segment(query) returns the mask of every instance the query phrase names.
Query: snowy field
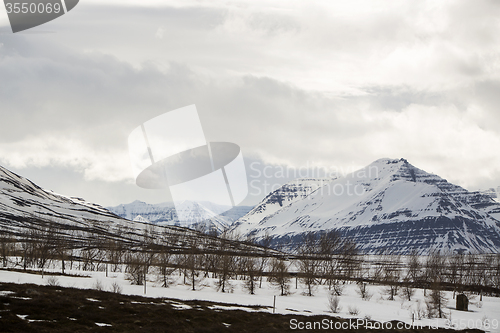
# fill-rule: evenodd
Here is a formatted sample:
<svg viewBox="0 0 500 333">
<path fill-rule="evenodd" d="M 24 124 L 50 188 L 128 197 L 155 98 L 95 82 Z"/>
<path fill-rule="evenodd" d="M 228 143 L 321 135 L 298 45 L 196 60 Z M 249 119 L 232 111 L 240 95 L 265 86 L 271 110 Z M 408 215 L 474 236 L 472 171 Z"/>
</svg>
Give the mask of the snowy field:
<svg viewBox="0 0 500 333">
<path fill-rule="evenodd" d="M 276 296 L 276 313 L 289 314 L 338 316 L 345 318 L 369 318 L 376 321 L 384 322 L 396 320 L 411 324 L 413 314 L 426 309 L 424 291 L 417 288 L 412 301 L 404 301 L 398 295 L 393 302 L 388 300 L 383 286 L 368 285 L 369 292 L 373 294 L 370 300 L 362 300 L 358 294 L 356 284 L 346 284 L 340 299 L 340 312 L 335 314 L 330 312 L 328 304 L 328 288 L 324 286 L 317 286 L 313 297 L 305 296 L 299 280 L 299 287 L 295 290 L 295 279 L 290 282 L 290 296 Z M 279 291 L 264 279 L 262 288 L 257 288 L 255 295 L 250 295 L 245 289 L 241 280 L 231 280 L 227 293 L 216 292 L 215 280 L 207 279 L 200 281 L 196 291 L 192 291 L 190 285 L 183 284 L 183 278 L 178 275 L 172 275 L 173 281 L 169 288 L 164 288 L 154 281 L 155 276 L 149 275 L 145 296 L 171 298 L 183 300 L 204 300 L 223 303 L 245 305 L 259 305 L 267 308 L 261 311 L 273 312 L 273 303 L 274 295 L 279 295 Z M 481 303 L 478 296 L 473 296 L 470 301 L 468 312 L 454 310 L 456 301 L 452 298 L 453 292 L 446 292 L 448 303 L 445 313 L 457 329 L 477 328 L 492 332 L 500 332 L 499 324 L 500 318 L 500 298 L 484 296 Z M 123 294 L 144 296 L 144 286 L 131 285 L 122 273 L 109 273 L 107 278 L 105 272 L 85 272 L 77 270 L 66 272 L 72 274 L 89 276 L 84 277 L 56 276 L 59 286 L 87 289 L 95 289 L 98 284 L 105 290 L 111 291 L 113 283 L 117 283 L 121 286 Z M 50 276 L 0 270 L 0 282 L 27 283 L 42 285 L 47 285 Z M 423 319 L 415 320 L 414 324 L 426 327 L 447 327 L 451 324 L 444 319 Z M 348 314 L 357 309 L 358 315 Z M 235 309 L 235 307 L 221 307 L 221 309 Z M 178 309 L 181 310 L 187 306 L 182 304 Z M 248 312 L 253 310 L 241 307 Z"/>
</svg>

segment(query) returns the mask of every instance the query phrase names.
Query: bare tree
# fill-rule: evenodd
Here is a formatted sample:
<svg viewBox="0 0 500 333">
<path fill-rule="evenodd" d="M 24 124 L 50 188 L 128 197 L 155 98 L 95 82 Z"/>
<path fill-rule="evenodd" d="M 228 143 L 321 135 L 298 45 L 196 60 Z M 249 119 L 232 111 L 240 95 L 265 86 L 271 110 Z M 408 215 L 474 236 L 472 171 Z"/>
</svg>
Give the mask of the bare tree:
<svg viewBox="0 0 500 333">
<path fill-rule="evenodd" d="M 150 225 L 143 230 L 140 246 L 135 249 L 131 249 L 126 256 L 126 267 L 127 277 L 131 280 L 133 284 L 142 285 L 146 283 L 147 275 L 156 255 L 156 234 L 154 226 Z"/>
<path fill-rule="evenodd" d="M 344 289 L 345 285 L 344 283 L 346 282 L 336 279 L 335 278 L 329 286 L 329 290 L 331 288 L 334 293 L 338 296 L 342 296 Z"/>
<path fill-rule="evenodd" d="M 416 283 L 420 278 L 421 270 L 422 266 L 419 260 L 419 256 L 415 250 L 409 255 L 408 265 L 408 269 L 406 277 L 406 281 Z"/>
<path fill-rule="evenodd" d="M 35 247 L 35 255 L 37 263 L 38 268 L 44 268 L 47 263 L 52 259 L 54 255 L 55 241 L 54 237 L 55 231 L 53 224 L 47 225 L 42 225 L 38 231 L 39 232 L 32 234 L 35 235 L 33 240 Z"/>
<path fill-rule="evenodd" d="M 341 254 L 341 259 L 342 271 L 346 279 L 350 279 L 356 277 L 360 266 L 360 262 L 356 258 L 359 252 L 356 244 L 353 240 L 349 239 L 344 239 L 342 243 Z"/>
<path fill-rule="evenodd" d="M 98 262 L 99 258 L 100 251 L 94 245 L 91 237 L 89 237 L 85 242 L 83 247 L 80 252 L 81 257 L 83 265 L 83 270 L 86 271 L 92 271 L 96 270 L 96 263 Z"/>
<path fill-rule="evenodd" d="M 193 291 L 196 290 L 196 286 L 199 282 L 201 278 L 198 269 L 201 263 L 201 255 L 198 253 L 199 251 L 195 243 L 193 242 L 190 247 L 189 252 L 185 256 L 185 262 L 184 262 L 188 277 Z"/>
<path fill-rule="evenodd" d="M 372 293 L 370 293 L 366 282 L 360 282 L 359 284 L 358 282 L 358 287 L 357 292 L 363 300 L 368 300 L 372 297 Z"/>
<path fill-rule="evenodd" d="M 223 293 L 227 291 L 226 287 L 229 283 L 230 278 L 234 267 L 234 259 L 235 259 L 234 255 L 224 251 L 221 255 L 218 264 L 219 264 L 217 272 L 218 272 L 218 279 L 217 286 Z"/>
<path fill-rule="evenodd" d="M 156 258 L 159 271 L 159 276 L 163 287 L 168 287 L 170 283 L 170 276 L 175 270 L 176 257 L 172 250 L 177 246 L 178 240 L 178 235 L 170 233 L 165 229 L 162 234 L 161 242 L 158 253 Z"/>
<path fill-rule="evenodd" d="M 403 284 L 401 289 L 400 292 L 401 297 L 406 300 L 411 301 L 411 298 L 414 296 L 415 292 L 414 288 L 412 286 L 411 278 L 408 276 L 403 279 Z"/>
<path fill-rule="evenodd" d="M 388 300 L 394 300 L 394 298 L 398 293 L 398 288 L 400 280 L 401 274 L 400 266 L 401 264 L 401 260 L 399 255 L 387 255 L 386 258 L 386 263 L 383 269 L 383 278 L 384 282 L 387 286 L 385 292 L 388 296 Z"/>
<path fill-rule="evenodd" d="M 289 295 L 289 288 L 290 276 L 288 270 L 288 266 L 284 260 L 276 258 L 272 258 L 270 263 L 271 267 L 270 273 L 269 280 L 272 284 L 280 289 L 281 296 Z"/>
<path fill-rule="evenodd" d="M 493 283 L 493 285 L 496 287 L 494 288 L 500 289 L 500 254 L 496 254 L 492 263 L 492 268 L 491 272 Z"/>
<path fill-rule="evenodd" d="M 489 287 L 490 285 L 489 277 L 487 271 L 488 271 L 487 267 L 488 267 L 486 260 L 488 260 L 488 257 L 484 256 L 478 258 L 475 269 L 475 277 L 474 281 L 476 286 L 479 287 L 480 291 L 480 301 L 484 300 L 483 299 L 483 287 Z"/>
<path fill-rule="evenodd" d="M 66 262 L 68 258 L 71 254 L 70 253 L 71 245 L 68 237 L 65 231 L 59 225 L 52 230 L 53 234 L 54 244 L 53 252 L 54 250 L 54 258 L 59 260 L 61 265 L 61 274 L 65 274 Z"/>
<path fill-rule="evenodd" d="M 442 281 L 443 275 L 443 271 L 445 267 L 446 263 L 445 257 L 441 255 L 440 251 L 432 251 L 426 259 L 424 267 L 425 267 L 424 275 L 426 284 L 432 283 L 435 281 Z M 424 286 L 424 295 L 426 295 L 426 290 Z"/>
<path fill-rule="evenodd" d="M 441 290 L 440 281 L 437 280 L 432 283 L 431 287 L 431 291 L 426 301 L 428 313 L 428 318 L 445 318 L 444 309 L 446 306 L 447 299 L 443 290 Z"/>
<path fill-rule="evenodd" d="M 226 288 L 230 278 L 233 272 L 235 264 L 235 258 L 234 254 L 229 252 L 226 248 L 229 244 L 231 235 L 227 233 L 223 233 L 218 244 L 219 246 L 218 252 L 219 257 L 217 261 L 217 269 L 216 267 L 218 277 L 217 286 L 223 293 L 226 292 Z"/>
<path fill-rule="evenodd" d="M 241 260 L 243 264 L 243 269 L 246 275 L 245 286 L 245 287 L 249 292 L 251 295 L 255 294 L 256 284 L 258 280 L 258 271 L 259 267 L 258 263 L 257 258 L 253 257 L 242 257 Z"/>
<path fill-rule="evenodd" d="M 2 231 L 0 234 L 0 252 L 2 263 L 2 267 L 7 267 L 9 262 L 9 257 L 13 254 L 15 245 L 15 241 L 13 237 L 5 232 Z"/>
<path fill-rule="evenodd" d="M 322 258 L 322 274 L 326 281 L 328 285 L 330 290 L 335 286 L 339 286 L 339 278 L 341 269 L 341 265 L 338 259 L 339 254 L 342 249 L 342 245 L 341 236 L 337 231 L 329 231 L 321 234 L 319 242 L 319 248 L 320 254 Z M 339 289 L 337 287 L 336 293 Z"/>
<path fill-rule="evenodd" d="M 262 283 L 264 272 L 264 271 L 269 260 L 268 254 L 270 245 L 272 241 L 272 237 L 266 232 L 260 243 L 260 245 L 264 247 L 264 253 L 260 256 L 258 260 L 259 262 L 258 272 L 259 278 L 259 288 L 262 288 Z"/>
<path fill-rule="evenodd" d="M 309 232 L 303 236 L 302 242 L 299 247 L 298 251 L 299 257 L 298 266 L 299 264 L 299 271 L 301 275 L 301 279 L 302 283 L 306 286 L 306 294 L 309 296 L 313 296 L 313 290 L 317 282 L 317 277 L 318 269 L 320 266 L 320 261 L 317 254 L 318 252 L 318 245 L 317 238 L 315 233 Z"/>
<path fill-rule="evenodd" d="M 123 256 L 125 251 L 125 247 L 124 242 L 118 239 L 123 236 L 124 231 L 122 226 L 120 224 L 113 232 L 115 236 L 115 239 L 109 239 L 107 242 L 107 259 L 111 267 L 111 272 L 115 272 L 119 271 L 123 260 Z"/>
<path fill-rule="evenodd" d="M 146 273 L 147 275 L 146 268 L 147 255 L 139 250 L 132 251 L 128 252 L 126 256 L 126 275 L 127 279 L 131 280 L 131 284 L 142 285 L 145 283 Z"/>
<path fill-rule="evenodd" d="M 451 257 L 449 260 L 448 283 L 449 282 L 454 285 L 453 292 L 453 298 L 455 298 L 455 294 L 462 291 L 462 286 L 464 282 L 464 261 L 465 259 L 463 254 L 459 254 Z"/>
</svg>

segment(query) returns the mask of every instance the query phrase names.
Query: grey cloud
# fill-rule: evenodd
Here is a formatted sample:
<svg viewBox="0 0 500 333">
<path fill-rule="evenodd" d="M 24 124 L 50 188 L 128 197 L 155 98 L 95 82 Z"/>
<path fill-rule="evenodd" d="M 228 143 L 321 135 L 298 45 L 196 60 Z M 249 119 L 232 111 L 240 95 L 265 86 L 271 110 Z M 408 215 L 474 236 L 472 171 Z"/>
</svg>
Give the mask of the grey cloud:
<svg viewBox="0 0 500 333">
<path fill-rule="evenodd" d="M 417 27 L 411 14 L 424 20 L 433 13 L 418 2 L 394 11 L 381 11 L 363 18 L 322 13 L 298 15 L 270 14 L 258 11 L 242 17 L 244 28 L 222 33 L 231 18 L 226 8 L 156 8 L 88 6 L 82 2 L 76 10 L 46 26 L 59 33 L 34 35 L 0 35 L 0 93 L 2 124 L 0 145 L 18 142 L 30 137 L 41 138 L 49 134 L 63 140 L 73 139 L 94 149 L 126 152 L 126 138 L 133 128 L 154 116 L 190 104 L 197 105 L 206 136 L 209 140 L 234 142 L 242 147 L 244 155 L 266 163 L 288 162 L 298 167 L 309 161 L 342 165 L 352 163 L 361 166 L 381 157 L 407 157 L 403 153 L 425 156 L 443 164 L 447 161 L 435 151 L 430 152 L 418 145 L 420 139 L 410 140 L 407 147 L 394 148 L 391 144 L 414 134 L 402 133 L 388 141 L 379 138 L 395 128 L 390 119 L 413 105 L 442 108 L 454 106 L 464 113 L 475 103 L 483 108 L 484 116 L 478 120 L 482 127 L 497 131 L 500 126 L 497 69 L 488 69 L 488 60 L 498 59 L 496 26 L 491 14 L 481 21 L 482 15 L 495 11 L 491 4 L 480 2 L 468 18 L 466 2 L 459 2 L 449 14 L 440 33 Z M 436 66 L 416 71 L 426 83 L 434 84 L 434 71 L 443 72 L 448 86 L 441 85 L 428 89 L 401 83 L 408 72 L 404 68 L 394 81 L 372 74 L 379 69 L 362 67 L 373 56 L 389 54 L 400 47 L 419 46 L 434 43 L 458 52 L 446 58 L 441 53 L 427 60 Z M 124 182 L 114 183 L 81 180 L 82 168 L 68 169 L 70 174 L 60 182 L 60 191 L 70 195 L 71 188 L 64 185 L 73 180 L 81 189 L 82 196 L 105 203 L 106 197 L 117 196 L 113 203 L 130 201 L 133 196 L 151 198 L 131 190 L 132 185 Z M 325 84 L 324 92 L 303 88 L 304 74 L 317 73 L 357 89 L 359 93 L 348 95 L 330 94 L 329 82 Z M 165 31 L 161 41 L 154 37 L 159 26 Z M 468 79 L 455 85 L 455 72 Z M 469 46 L 482 56 L 475 58 L 467 54 Z M 412 59 L 402 59 L 402 64 L 411 68 Z M 103 194 L 91 194 L 94 184 Z M 47 177 L 49 186 L 57 177 Z M 440 133 L 433 133 L 438 142 Z"/>
<path fill-rule="evenodd" d="M 26 136 L 44 133 L 65 133 L 80 134 L 92 140 L 98 138 L 102 144 L 102 136 L 133 128 L 138 123 L 169 109 L 189 102 L 192 92 L 196 90 L 196 81 L 192 79 L 190 71 L 185 66 L 172 64 L 168 73 L 164 74 L 152 67 L 146 66 L 138 71 L 129 64 L 120 61 L 113 57 L 96 53 L 86 54 L 77 54 L 54 45 L 40 44 L 39 49 L 51 48 L 55 53 L 43 54 L 33 45 L 29 48 L 16 40 L 4 38 L 3 42 L 9 52 L 19 54 L 14 57 L 9 54 L 3 56 L 0 61 L 0 98 L 3 104 L 2 117 L 12 125 L 0 134 L 3 141 L 14 141 Z M 89 135 L 92 129 L 103 132 L 96 136 Z M 113 140 L 113 136 L 109 135 L 106 139 Z"/>
<path fill-rule="evenodd" d="M 193 103 L 197 104 L 207 137 L 211 140 L 238 142 L 250 153 L 267 153 L 282 159 L 301 160 L 322 156 L 329 145 L 333 152 L 341 150 L 342 143 L 384 130 L 383 125 L 366 122 L 355 111 L 368 104 L 374 115 L 386 110 L 399 111 L 412 104 L 437 106 L 461 101 L 455 94 L 421 91 L 406 87 L 369 86 L 365 88 L 367 95 L 349 96 L 339 99 L 329 98 L 318 92 L 309 92 L 271 78 L 244 75 L 226 79 L 206 80 L 204 76 L 184 65 L 172 63 L 166 73 L 152 64 L 144 64 L 140 70 L 113 57 L 96 53 L 78 53 L 52 44 L 50 53 L 38 52 L 38 48 L 47 49 L 47 45 L 14 41 L 4 37 L 3 42 L 11 54 L 19 54 L 19 56 L 4 55 L 0 63 L 0 76 L 7 79 L 0 81 L 0 97 L 3 102 L 4 119 L 13 125 L 1 132 L 2 142 L 13 142 L 24 137 L 49 133 L 79 139 L 96 148 L 107 146 L 114 149 L 126 149 L 126 138 L 129 132 L 139 124 L 161 113 Z M 490 100 L 494 95 L 481 88 Z M 349 158 L 359 153 L 351 152 Z"/>
</svg>

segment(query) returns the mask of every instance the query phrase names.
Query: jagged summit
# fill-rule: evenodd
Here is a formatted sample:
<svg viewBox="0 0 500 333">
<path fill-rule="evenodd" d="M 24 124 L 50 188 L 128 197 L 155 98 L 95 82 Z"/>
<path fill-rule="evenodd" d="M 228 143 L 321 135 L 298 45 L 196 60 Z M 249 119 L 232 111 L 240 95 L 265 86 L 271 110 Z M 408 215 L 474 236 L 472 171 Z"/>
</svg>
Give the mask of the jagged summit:
<svg viewBox="0 0 500 333">
<path fill-rule="evenodd" d="M 392 159 L 384 158 L 375 161 L 366 167 L 329 182 L 284 206 L 268 205 L 269 197 L 280 195 L 286 197 L 288 189 L 284 186 L 264 199 L 257 207 L 235 223 L 242 234 L 259 238 L 266 234 L 272 235 L 275 241 L 292 249 L 305 232 L 315 232 L 325 230 L 338 230 L 356 240 L 365 252 L 373 253 L 384 249 L 399 253 L 409 253 L 412 249 L 424 253 L 436 248 L 444 251 L 497 252 L 500 248 L 500 205 L 489 196 L 476 192 L 470 192 L 459 186 L 452 184 L 440 177 L 415 167 L 405 159 Z"/>
</svg>

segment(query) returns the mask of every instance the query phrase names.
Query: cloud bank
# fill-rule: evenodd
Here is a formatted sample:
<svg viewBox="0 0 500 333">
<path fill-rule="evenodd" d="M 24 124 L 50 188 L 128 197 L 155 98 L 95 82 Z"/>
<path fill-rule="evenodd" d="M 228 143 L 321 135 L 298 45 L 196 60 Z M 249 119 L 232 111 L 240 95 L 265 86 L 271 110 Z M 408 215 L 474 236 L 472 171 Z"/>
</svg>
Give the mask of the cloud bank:
<svg viewBox="0 0 500 333">
<path fill-rule="evenodd" d="M 37 168 L 45 171 L 48 180 L 51 170 L 69 169 L 80 193 L 70 193 L 106 204 L 119 204 L 132 197 L 123 195 L 123 186 L 133 186 L 126 144 L 128 133 L 139 124 L 164 112 L 187 105 L 196 104 L 208 140 L 237 142 L 249 159 L 299 168 L 310 163 L 349 169 L 363 166 L 381 157 L 406 158 L 415 165 L 471 189 L 491 187 L 500 185 L 500 113 L 496 112 L 500 101 L 500 34 L 500 5 L 494 1 L 450 2 L 415 1 L 390 3 L 371 1 L 305 3 L 294 1 L 173 2 L 166 5 L 156 1 L 145 2 L 87 1 L 72 13 L 39 28 L 38 33 L 10 34 L 5 17 L 0 16 L 0 94 L 2 129 L 0 133 L 0 163 L 21 173 Z M 97 182 L 105 182 L 107 196 L 93 194 L 91 187 Z M 43 184 L 45 172 L 35 172 Z M 55 181 L 52 188 L 68 190 Z"/>
</svg>

